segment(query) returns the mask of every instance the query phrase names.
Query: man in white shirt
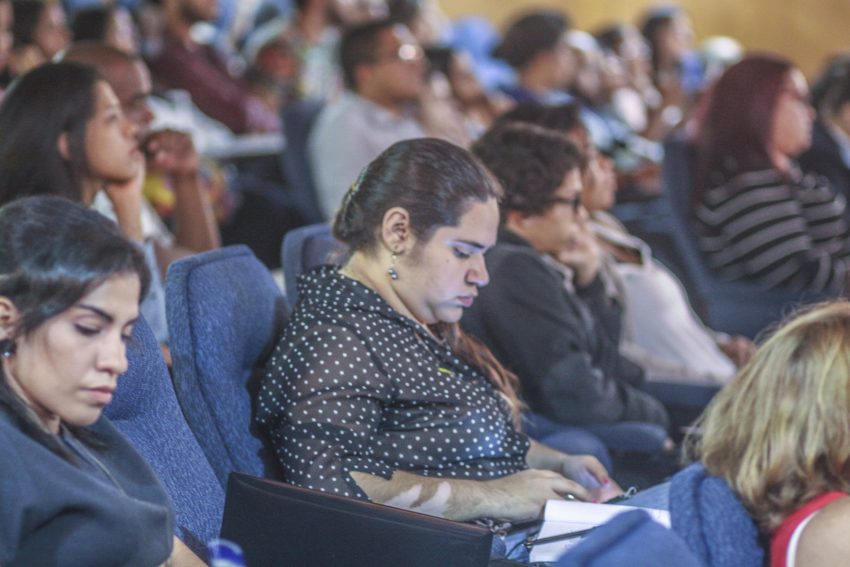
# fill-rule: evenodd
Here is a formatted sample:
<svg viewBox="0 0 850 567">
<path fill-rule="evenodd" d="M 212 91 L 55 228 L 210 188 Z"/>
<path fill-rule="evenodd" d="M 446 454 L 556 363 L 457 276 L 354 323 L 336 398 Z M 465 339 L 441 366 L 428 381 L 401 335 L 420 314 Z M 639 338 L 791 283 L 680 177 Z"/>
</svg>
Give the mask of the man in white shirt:
<svg viewBox="0 0 850 567">
<path fill-rule="evenodd" d="M 426 88 L 423 52 L 413 35 L 405 26 L 382 20 L 361 25 L 346 32 L 340 43 L 340 61 L 346 88 L 343 94 L 321 112 L 309 140 L 309 157 L 321 209 L 326 218 L 331 218 L 339 206 L 346 191 L 367 164 L 389 146 L 400 140 L 426 136 L 426 129 L 419 120 L 417 102 Z"/>
</svg>

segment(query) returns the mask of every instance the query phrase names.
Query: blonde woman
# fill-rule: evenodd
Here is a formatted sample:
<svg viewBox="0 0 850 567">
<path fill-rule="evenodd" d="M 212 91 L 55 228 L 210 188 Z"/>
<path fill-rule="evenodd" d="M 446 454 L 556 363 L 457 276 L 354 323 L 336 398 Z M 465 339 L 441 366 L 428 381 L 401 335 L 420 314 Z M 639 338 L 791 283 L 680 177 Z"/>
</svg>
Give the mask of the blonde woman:
<svg viewBox="0 0 850 567">
<path fill-rule="evenodd" d="M 850 554 L 850 540 L 846 536 L 850 528 L 850 403 L 850 302 L 840 301 L 812 306 L 786 323 L 762 346 L 736 379 L 717 396 L 700 420 L 704 433 L 695 450 L 709 473 L 722 478 L 739 497 L 754 519 L 763 535 L 770 538 L 770 567 L 801 567 L 845 564 Z"/>
</svg>

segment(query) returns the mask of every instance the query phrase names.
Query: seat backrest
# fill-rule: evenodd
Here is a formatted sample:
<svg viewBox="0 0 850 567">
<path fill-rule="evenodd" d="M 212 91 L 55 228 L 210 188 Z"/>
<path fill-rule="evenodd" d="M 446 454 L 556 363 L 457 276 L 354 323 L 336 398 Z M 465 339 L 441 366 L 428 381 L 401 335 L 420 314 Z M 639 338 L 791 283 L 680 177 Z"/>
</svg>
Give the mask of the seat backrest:
<svg viewBox="0 0 850 567">
<path fill-rule="evenodd" d="M 285 299 L 269 272 L 247 247 L 239 245 L 206 252 L 176 261 L 169 269 L 166 280 L 166 305 L 171 341 L 175 390 L 187 420 L 224 488 L 229 472 L 238 471 L 260 476 L 281 477 L 274 458 L 264 450 L 260 435 L 253 426 L 253 401 L 258 388 L 259 372 L 274 344 L 288 315 Z"/>
<path fill-rule="evenodd" d="M 345 245 L 338 241 L 332 234 L 331 226 L 325 223 L 320 223 L 291 230 L 285 235 L 281 249 L 281 261 L 283 268 L 286 289 L 286 293 L 290 307 L 294 307 L 298 299 L 297 280 L 301 274 L 317 266 L 333 261 L 342 261 L 345 250 Z"/>
<path fill-rule="evenodd" d="M 147 322 L 141 318 L 135 325 L 133 336 L 127 347 L 128 370 L 119 380 L 115 397 L 104 413 L 116 428 L 126 437 L 152 468 L 167 490 L 175 509 L 177 536 L 197 554 L 204 556 L 207 542 L 219 535 L 224 509 L 224 490 L 181 412 L 170 377 L 158 344 Z"/>
<path fill-rule="evenodd" d="M 671 482 L 669 499 L 672 528 L 684 539 L 690 549 L 701 561 L 705 567 L 762 567 L 765 555 L 756 525 L 738 498 L 722 479 L 709 474 L 702 464 L 696 462 L 675 475 Z"/>
<path fill-rule="evenodd" d="M 316 119 L 324 106 L 324 101 L 317 99 L 306 99 L 286 106 L 282 113 L 283 133 L 287 143 L 282 155 L 282 168 L 289 185 L 291 197 L 296 203 L 306 223 L 314 223 L 321 222 L 324 218 L 319 205 L 308 155 L 308 138 Z"/>
<path fill-rule="evenodd" d="M 702 299 L 717 278 L 707 267 L 696 242 L 696 236 L 691 228 L 692 208 L 692 200 L 694 177 L 695 149 L 691 143 L 683 137 L 675 136 L 665 142 L 665 156 L 662 169 L 665 191 L 673 212 L 672 224 L 677 235 L 676 243 L 689 280 L 697 285 L 697 291 Z"/>
<path fill-rule="evenodd" d="M 618 515 L 605 524 L 598 527 L 585 539 L 562 556 L 557 563 L 556 567 L 617 567 L 625 565 L 632 567 L 655 567 L 661 565 L 674 565 L 678 567 L 701 567 L 698 560 L 678 535 L 656 522 L 643 510 L 632 510 Z"/>
</svg>

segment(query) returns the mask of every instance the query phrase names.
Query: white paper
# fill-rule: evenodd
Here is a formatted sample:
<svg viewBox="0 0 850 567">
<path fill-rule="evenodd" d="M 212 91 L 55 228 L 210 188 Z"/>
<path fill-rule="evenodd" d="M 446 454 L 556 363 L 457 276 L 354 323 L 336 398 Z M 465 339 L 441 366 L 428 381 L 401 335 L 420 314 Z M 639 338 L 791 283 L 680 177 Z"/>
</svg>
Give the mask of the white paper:
<svg viewBox="0 0 850 567">
<path fill-rule="evenodd" d="M 630 506 L 600 504 L 559 500 L 549 500 L 546 505 L 543 525 L 536 538 L 540 539 L 587 529 L 606 523 L 618 514 L 636 509 L 641 509 L 648 513 L 655 521 L 670 529 L 670 517 L 668 511 L 646 508 L 638 508 Z M 568 540 L 533 546 L 530 556 L 531 562 L 556 562 L 564 552 L 581 541 L 581 537 Z"/>
</svg>

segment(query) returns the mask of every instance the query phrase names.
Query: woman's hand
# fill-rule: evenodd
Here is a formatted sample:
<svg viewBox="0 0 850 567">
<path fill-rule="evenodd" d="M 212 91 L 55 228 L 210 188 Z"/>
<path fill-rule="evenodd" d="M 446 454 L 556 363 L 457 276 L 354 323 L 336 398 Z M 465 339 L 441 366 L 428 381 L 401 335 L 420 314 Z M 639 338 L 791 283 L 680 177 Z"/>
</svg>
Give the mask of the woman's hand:
<svg viewBox="0 0 850 567">
<path fill-rule="evenodd" d="M 491 512 L 487 515 L 495 518 L 517 522 L 532 520 L 542 515 L 547 500 L 567 498 L 569 494 L 580 500 L 592 500 L 591 494 L 580 484 L 556 472 L 546 470 L 528 469 L 495 480 L 487 481 L 489 496 L 494 506 Z"/>
<path fill-rule="evenodd" d="M 718 342 L 718 346 L 722 352 L 728 356 L 739 369 L 746 364 L 755 352 L 756 348 L 755 344 L 748 338 L 741 336 L 733 336 L 722 342 Z"/>
<path fill-rule="evenodd" d="M 179 176 L 192 176 L 197 175 L 199 167 L 199 158 L 191 137 L 187 134 L 172 130 L 162 130 L 150 134 L 144 144 L 145 152 L 148 157 L 147 167 L 153 170 Z"/>
<path fill-rule="evenodd" d="M 561 463 L 561 471 L 564 476 L 582 485 L 588 491 L 593 501 L 600 502 L 610 499 L 623 493 L 621 487 L 609 477 L 607 470 L 595 457 L 588 455 L 566 455 Z"/>
<path fill-rule="evenodd" d="M 574 279 L 576 285 L 583 287 L 589 285 L 596 278 L 600 268 L 601 260 L 599 248 L 596 238 L 584 222 L 578 221 L 571 228 L 571 235 L 566 246 L 558 252 L 556 258 L 559 262 L 573 270 L 575 274 Z"/>
<path fill-rule="evenodd" d="M 127 237 L 138 242 L 143 241 L 143 233 L 141 221 L 143 194 L 143 187 L 145 176 L 145 168 L 144 159 L 140 157 L 137 169 L 133 177 L 124 181 L 107 182 L 104 186 L 104 191 L 111 202 L 112 202 L 118 224 Z"/>
</svg>

